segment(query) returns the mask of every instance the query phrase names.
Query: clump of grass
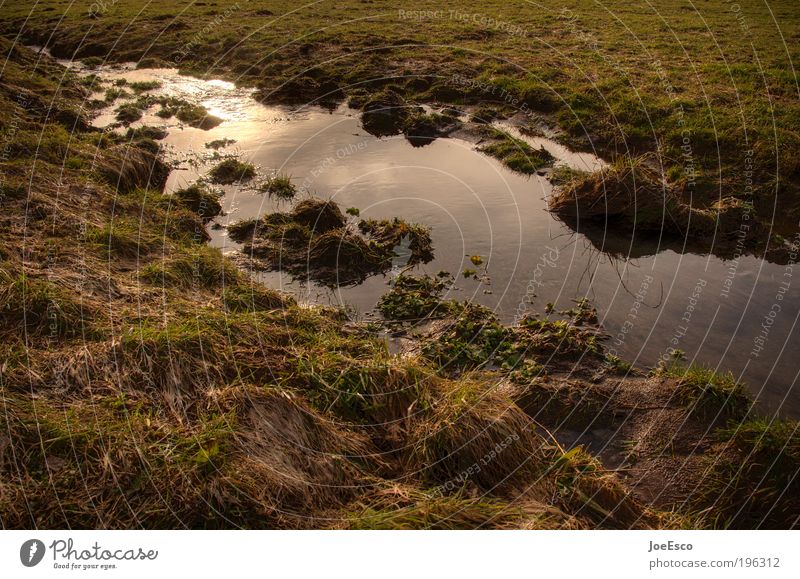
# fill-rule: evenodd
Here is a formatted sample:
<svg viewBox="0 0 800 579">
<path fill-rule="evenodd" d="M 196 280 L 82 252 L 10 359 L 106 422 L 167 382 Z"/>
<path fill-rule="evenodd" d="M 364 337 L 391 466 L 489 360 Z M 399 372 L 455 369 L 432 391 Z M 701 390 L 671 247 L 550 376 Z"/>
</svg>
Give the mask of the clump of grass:
<svg viewBox="0 0 800 579">
<path fill-rule="evenodd" d="M 137 94 L 154 90 L 161 88 L 162 84 L 160 81 L 154 80 L 148 81 L 136 81 L 128 82 L 127 86 Z"/>
<path fill-rule="evenodd" d="M 229 235 L 236 241 L 245 242 L 244 252 L 260 260 L 261 264 L 270 269 L 279 269 L 329 285 L 359 283 L 370 275 L 387 271 L 391 268 L 395 247 L 405 243 L 410 251 L 409 262 L 414 263 L 428 259 L 432 254 L 428 230 L 401 220 L 360 221 L 358 234 L 348 228 L 345 216 L 336 203 L 314 199 L 307 199 L 298 203 L 290 213 L 273 213 L 256 222 L 250 221 L 236 224 L 229 229 Z"/>
<path fill-rule="evenodd" d="M 104 99 L 106 103 L 112 103 L 118 99 L 127 97 L 130 94 L 122 88 L 114 87 L 110 88 L 106 89 Z"/>
<path fill-rule="evenodd" d="M 360 210 L 356 207 L 351 207 L 346 209 L 346 213 L 349 215 L 357 217 L 360 215 Z"/>
<path fill-rule="evenodd" d="M 548 176 L 549 181 L 557 186 L 564 185 L 576 180 L 585 178 L 588 174 L 588 172 L 573 168 L 567 165 L 562 164 L 553 167 Z"/>
<path fill-rule="evenodd" d="M 255 312 L 279 309 L 295 304 L 295 299 L 259 284 L 232 284 L 228 283 L 223 290 L 222 299 L 223 304 L 228 311 L 235 312 Z"/>
<path fill-rule="evenodd" d="M 449 303 L 441 301 L 442 294 L 450 285 L 450 281 L 440 277 L 434 278 L 426 275 L 420 276 L 413 276 L 404 274 L 399 276 L 393 281 L 391 291 L 381 296 L 377 305 L 378 310 L 387 320 L 414 321 L 444 316 L 450 311 Z"/>
<path fill-rule="evenodd" d="M 193 289 L 235 286 L 242 278 L 241 273 L 229 262 L 224 258 L 219 250 L 205 245 L 198 245 L 191 247 L 174 251 L 172 255 L 159 261 L 149 263 L 140 270 L 139 274 L 141 279 L 151 284 L 166 288 Z"/>
<path fill-rule="evenodd" d="M 291 213 L 291 221 L 295 222 L 308 228 L 313 231 L 323 233 L 343 227 L 346 221 L 338 205 L 332 201 L 325 201 L 317 199 L 308 199 L 302 201 L 295 206 Z M 281 220 L 277 216 L 276 219 Z"/>
<path fill-rule="evenodd" d="M 743 384 L 737 381 L 731 372 L 718 372 L 711 368 L 696 364 L 685 365 L 680 359 L 673 359 L 656 370 L 657 374 L 677 379 L 677 389 L 676 394 L 693 412 L 705 416 L 740 417 L 747 413 L 751 405 L 751 400 Z"/>
<path fill-rule="evenodd" d="M 141 139 L 161 140 L 167 137 L 168 130 L 162 127 L 146 126 L 141 127 L 133 128 L 129 128 L 125 136 L 130 140 Z"/>
<path fill-rule="evenodd" d="M 439 368 L 456 370 L 480 367 L 489 363 L 501 348 L 501 345 L 507 346 L 506 341 L 510 336 L 510 330 L 502 325 L 491 311 L 480 305 L 468 302 L 450 302 L 445 308 L 453 317 L 447 320 L 447 324 L 441 334 L 423 343 L 423 354 L 436 363 Z"/>
<path fill-rule="evenodd" d="M 114 257 L 125 257 L 130 258 L 147 255 L 160 245 L 158 237 L 140 223 L 126 219 L 118 219 L 101 227 L 92 226 L 87 229 L 86 241 L 99 247 Z"/>
<path fill-rule="evenodd" d="M 692 498 L 693 507 L 706 511 L 714 527 L 750 529 L 758 528 L 783 529 L 796 527 L 800 504 L 800 425 L 795 421 L 786 421 L 751 418 L 739 423 L 733 422 L 727 427 L 716 432 L 716 438 L 725 444 L 725 450 L 709 456 L 709 465 L 697 493 Z"/>
<path fill-rule="evenodd" d="M 130 124 L 142 118 L 143 114 L 142 108 L 136 104 L 129 103 L 122 105 L 116 109 L 116 119 L 124 124 Z"/>
<path fill-rule="evenodd" d="M 416 424 L 413 436 L 412 461 L 420 467 L 425 479 L 447 490 L 460 487 L 496 490 L 506 485 L 511 486 L 517 477 L 525 478 L 541 471 L 545 454 L 545 444 L 532 427 L 526 414 L 509 399 L 488 389 L 487 384 L 464 377 L 460 381 L 443 383 L 437 397 L 432 403 L 431 412 Z"/>
<path fill-rule="evenodd" d="M 175 191 L 174 195 L 179 205 L 186 208 L 195 213 L 200 217 L 203 222 L 207 222 L 222 213 L 222 207 L 219 201 L 219 194 L 215 192 L 210 191 L 208 187 L 201 183 L 195 183 L 187 187 Z"/>
<path fill-rule="evenodd" d="M 426 386 L 431 379 L 430 373 L 423 368 L 410 363 L 406 363 L 379 355 L 370 348 L 366 359 L 348 352 L 332 352 L 312 353 L 297 360 L 294 374 L 300 379 L 296 383 L 295 388 L 302 392 L 316 409 L 331 411 L 336 416 L 351 422 L 378 425 L 388 428 L 405 417 L 410 407 L 425 408 L 428 404 L 429 393 Z"/>
<path fill-rule="evenodd" d="M 606 353 L 605 356 L 605 366 L 620 375 L 627 375 L 633 372 L 633 365 L 611 354 Z"/>
<path fill-rule="evenodd" d="M 498 159 L 511 169 L 524 174 L 532 174 L 541 169 L 552 165 L 555 159 L 545 148 L 535 149 L 523 140 L 514 137 L 496 129 L 492 128 L 488 132 L 491 143 L 480 147 L 481 151 Z"/>
<path fill-rule="evenodd" d="M 432 241 L 429 228 L 419 225 L 409 223 L 399 218 L 394 218 L 390 220 L 379 220 L 369 219 L 360 221 L 358 227 L 361 233 L 368 237 L 370 241 L 377 243 L 381 247 L 390 249 L 404 244 L 410 252 L 407 265 L 430 262 L 433 258 Z"/>
<path fill-rule="evenodd" d="M 156 152 L 142 140 L 137 140 L 128 145 L 123 145 L 106 147 L 97 157 L 94 164 L 97 176 L 120 193 L 130 193 L 138 189 L 160 189 L 166 181 L 170 168 L 160 158 L 157 153 L 158 145 L 151 141 L 156 147 Z"/>
<path fill-rule="evenodd" d="M 259 188 L 262 192 L 266 193 L 271 197 L 276 197 L 283 200 L 293 199 L 297 192 L 297 188 L 292 182 L 290 175 L 276 175 L 270 178 Z"/>
<path fill-rule="evenodd" d="M 403 123 L 403 132 L 410 143 L 414 146 L 422 146 L 429 143 L 442 135 L 446 128 L 454 123 L 453 118 L 437 113 L 432 113 L 414 112 L 407 117 Z"/>
<path fill-rule="evenodd" d="M 249 180 L 256 176 L 255 166 L 249 163 L 244 163 L 234 158 L 230 158 L 224 160 L 210 170 L 210 175 L 211 179 L 214 183 L 223 184 L 231 184 Z"/>
<path fill-rule="evenodd" d="M 443 495 L 436 493 L 425 493 L 412 488 L 406 489 L 397 488 L 380 493 L 376 499 L 358 505 L 358 510 L 348 516 L 347 527 L 351 529 L 368 530 L 420 530 L 424 529 L 465 530 L 480 528 L 517 528 L 527 515 L 523 509 L 505 501 L 492 498 L 470 498 L 458 493 L 453 495 Z"/>
<path fill-rule="evenodd" d="M 440 331 L 423 342 L 422 353 L 445 372 L 449 372 L 486 367 L 490 365 L 508 373 L 515 381 L 529 381 L 541 375 L 543 368 L 539 366 L 536 360 L 539 355 L 546 355 L 551 359 L 558 353 L 558 359 L 583 356 L 602 357 L 602 351 L 596 333 L 588 329 L 583 329 L 563 320 L 550 321 L 527 317 L 522 319 L 517 326 L 507 327 L 501 324 L 494 313 L 482 306 L 468 302 L 449 302 L 441 311 L 447 311 L 450 317 Z"/>
<path fill-rule="evenodd" d="M 205 143 L 204 146 L 209 149 L 218 150 L 229 146 L 237 142 L 235 139 L 225 138 L 220 139 L 216 139 Z"/>
<path fill-rule="evenodd" d="M 241 243 L 252 239 L 253 235 L 261 221 L 257 219 L 246 219 L 230 224 L 227 228 L 229 237 L 234 241 Z"/>
<path fill-rule="evenodd" d="M 223 122 L 223 120 L 215 116 L 209 114 L 208 110 L 201 105 L 186 103 L 177 108 L 175 115 L 180 121 L 192 127 L 207 130 L 214 128 Z"/>
<path fill-rule="evenodd" d="M 381 137 L 399 134 L 403 129 L 404 123 L 414 111 L 418 112 L 418 108 L 409 107 L 401 95 L 391 89 L 386 89 L 363 99 L 363 103 L 351 99 L 352 104 L 359 104 L 363 112 L 361 119 L 363 129 L 374 136 Z"/>
<path fill-rule="evenodd" d="M 24 327 L 24 332 L 40 332 L 56 337 L 63 337 L 80 335 L 90 316 L 88 308 L 84 309 L 78 300 L 71 296 L 67 291 L 50 281 L 21 274 L 15 276 L 0 267 L 0 328 L 18 332 Z"/>
<path fill-rule="evenodd" d="M 560 502 L 563 509 L 589 520 L 592 528 L 611 528 L 626 529 L 651 526 L 656 522 L 651 513 L 635 500 L 614 475 L 604 469 L 598 460 L 590 455 L 580 446 L 565 452 L 557 448 L 549 472 L 554 476 Z"/>
</svg>

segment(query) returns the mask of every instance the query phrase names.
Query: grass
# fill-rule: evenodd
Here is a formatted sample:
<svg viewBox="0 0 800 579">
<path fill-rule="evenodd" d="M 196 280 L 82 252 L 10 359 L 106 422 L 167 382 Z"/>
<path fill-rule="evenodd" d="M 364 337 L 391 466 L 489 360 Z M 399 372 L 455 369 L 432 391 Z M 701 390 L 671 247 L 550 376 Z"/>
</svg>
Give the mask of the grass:
<svg viewBox="0 0 800 579">
<path fill-rule="evenodd" d="M 798 423 L 751 418 L 740 422 L 733 422 L 727 427 L 717 432 L 717 438 L 725 443 L 725 450 L 709 461 L 701 487 L 694 498 L 695 507 L 707 509 L 715 527 L 747 529 L 753 528 L 774 529 L 791 528 L 798 523 L 800 488 L 800 433 Z"/>
<path fill-rule="evenodd" d="M 80 336 L 90 323 L 91 313 L 88 308 L 84 308 L 79 301 L 55 284 L 45 279 L 32 278 L 24 274 L 16 275 L 0 267 L 0 311 L 2 315 L 0 326 L 4 332 L 40 333 L 53 337 Z"/>
<path fill-rule="evenodd" d="M 189 289 L 222 287 L 226 285 L 230 286 L 230 295 L 222 298 L 226 304 L 230 300 L 233 305 L 234 300 L 232 296 L 241 289 L 237 285 L 241 280 L 241 275 L 239 271 L 223 258 L 219 250 L 202 245 L 198 245 L 180 251 L 176 251 L 167 258 L 149 263 L 140 270 L 140 279 L 148 283 L 164 288 Z M 261 301 L 255 293 L 254 300 Z M 234 304 L 233 309 L 241 309 Z"/>
<path fill-rule="evenodd" d="M 405 257 L 407 265 L 431 261 L 433 254 L 429 229 L 399 219 L 387 220 L 361 220 L 358 224 L 358 232 L 352 230 L 337 203 L 315 199 L 303 199 L 290 212 L 269 214 L 258 220 L 248 220 L 234 224 L 227 229 L 232 240 L 243 243 L 242 253 L 258 260 L 260 266 L 272 270 L 283 270 L 298 278 L 316 281 L 330 287 L 360 283 L 370 276 L 391 270 L 396 248 L 404 244 L 409 253 Z"/>
<path fill-rule="evenodd" d="M 347 528 L 358 530 L 403 530 L 426 529 L 451 530 L 485 528 L 516 528 L 526 515 L 524 510 L 508 502 L 496 499 L 471 498 L 462 496 L 433 496 L 411 489 L 389 489 L 376 500 L 358 507 L 348 518 Z"/>
<path fill-rule="evenodd" d="M 225 138 L 217 139 L 207 142 L 204 146 L 209 149 L 217 150 L 228 147 L 236 142 L 236 139 Z"/>
<path fill-rule="evenodd" d="M 137 121 L 143 117 L 143 109 L 135 104 L 124 104 L 117 108 L 115 116 L 116 120 L 126 125 Z"/>
<path fill-rule="evenodd" d="M 219 194 L 211 191 L 206 186 L 201 183 L 196 183 L 187 187 L 176 190 L 174 195 L 179 205 L 195 213 L 201 218 L 203 222 L 207 222 L 222 213 L 222 207 L 219 200 Z"/>
<path fill-rule="evenodd" d="M 578 305 L 570 320 L 528 319 L 508 328 L 481 306 L 451 302 L 454 312 L 416 352 L 390 356 L 385 339 L 337 309 L 301 306 L 257 284 L 218 251 L 203 245 L 205 229 L 191 193 L 183 206 L 150 179 L 157 154 L 71 122 L 85 94 L 78 80 L 51 62 L 0 38 L 6 61 L 3 81 L 53 106 L 30 106 L 2 161 L 5 227 L 0 228 L 0 356 L 3 360 L 0 424 L 9 448 L 0 464 L 0 518 L 5 528 L 245 528 L 395 527 L 604 528 L 672 526 L 663 510 L 638 504 L 626 482 L 582 452 L 562 451 L 511 397 L 521 384 L 506 379 L 519 372 L 522 385 L 546 368 L 549 378 L 558 379 L 558 362 L 578 359 L 588 373 L 606 359 L 585 307 Z M 796 427 L 779 422 L 743 424 L 737 433 L 724 430 L 705 457 L 725 456 L 704 487 L 721 501 L 692 505 L 723 525 L 788 527 L 796 522 Z M 368 247 L 424 232 L 415 225 L 393 220 L 352 223 L 333 203 L 305 200 L 286 212 L 239 225 L 236 233 L 263 242 L 259 229 L 281 236 L 328 236 L 313 246 L 318 258 L 329 260 L 344 228 Z M 85 27 L 86 4 L 77 3 L 54 38 L 56 53 L 76 47 L 75 34 L 89 35 L 81 51 L 119 47 L 110 60 L 142 56 L 139 44 L 157 28 L 129 27 L 134 2 L 119 1 L 100 26 Z M 303 58 L 284 58 L 260 64 L 258 54 L 273 41 L 267 32 L 234 51 L 227 64 L 253 66 L 264 89 Z M 380 70 L 382 79 L 395 61 L 378 51 L 311 80 L 314 91 L 341 77 L 346 82 Z M 543 106 L 549 106 L 543 86 L 487 64 L 479 69 Z M 455 97 L 445 81 L 424 75 L 423 82 L 395 81 L 402 96 Z M 320 44 L 334 35 L 356 49 L 366 41 L 362 30 L 344 21 L 319 33 Z M 320 7 L 313 17 L 338 18 L 387 7 L 347 3 Z M 417 57 L 420 72 L 430 70 L 439 49 L 412 44 L 391 49 Z M 235 18 L 219 30 L 221 47 L 260 21 L 255 12 L 253 18 Z M 435 30 L 462 35 L 462 24 L 449 20 L 402 28 L 412 38 Z M 23 37 L 50 30 L 52 13 L 35 7 Z M 0 121 L 12 125 L 17 91 L 0 91 Z M 193 51 L 185 68 L 207 68 L 218 47 Z M 153 4 L 142 10 L 141 21 L 156 26 L 171 8 Z M 199 25 L 208 7 L 193 4 L 181 36 Z M 1 27 L 20 26 L 22 8 L 12 4 Z M 289 15 L 284 30 L 308 29 L 309 21 Z M 157 52 L 177 38 L 169 31 L 150 58 L 168 57 Z M 572 102 L 590 112 L 589 121 L 604 118 L 588 103 Z M 410 316 L 427 308 L 398 300 Z M 55 304 L 59 330 L 52 332 L 47 321 Z M 551 17 L 540 21 L 564 34 L 564 25 Z M 580 78 L 551 76 L 551 81 L 579 85 Z M 689 392 L 703 400 L 706 389 L 689 384 Z M 517 48 L 512 44 L 492 43 L 493 51 Z M 392 264 L 394 245 L 380 257 Z M 481 9 L 496 13 L 500 6 L 487 2 Z M 530 47 L 517 58 L 537 59 Z M 776 63 L 765 57 L 767 79 Z M 532 23 L 548 14 L 535 9 Z M 584 386 L 582 373 L 568 378 Z M 745 505 L 738 519 L 733 504 Z M 667 386 L 681 379 L 665 376 Z"/>
<path fill-rule="evenodd" d="M 223 122 L 223 120 L 213 115 L 209 114 L 208 110 L 204 106 L 188 103 L 179 106 L 174 115 L 182 122 L 192 127 L 207 130 L 214 128 Z"/>
<path fill-rule="evenodd" d="M 751 401 L 746 389 L 730 372 L 718 372 L 711 368 L 696 364 L 685 365 L 679 360 L 673 360 L 655 371 L 660 375 L 676 378 L 678 387 L 676 395 L 694 412 L 706 415 L 716 415 L 728 417 L 740 417 L 747 413 L 751 405 Z"/>
<path fill-rule="evenodd" d="M 297 192 L 297 188 L 292 182 L 290 175 L 276 175 L 269 178 L 260 188 L 261 191 L 266 193 L 271 197 L 275 197 L 279 199 L 286 200 L 294 198 Z"/>
<path fill-rule="evenodd" d="M 384 318 L 391 320 L 404 321 L 416 321 L 445 316 L 450 309 L 448 304 L 442 302 L 441 297 L 444 291 L 450 286 L 452 278 L 423 276 L 417 277 L 404 274 L 399 276 L 393 281 L 391 291 L 384 294 L 378 301 L 377 308 Z"/>
<path fill-rule="evenodd" d="M 470 1 L 462 6 L 464 12 L 519 26 L 526 33 L 517 35 L 474 22 L 444 17 L 410 21 L 382 0 L 366 4 L 355 0 L 292 12 L 271 1 L 268 14 L 232 0 L 220 0 L 216 6 L 190 5 L 179 15 L 180 26 L 170 25 L 174 16 L 171 6 L 140 6 L 132 0 L 120 0 L 99 25 L 85 31 L 85 16 L 92 2 L 79 0 L 67 10 L 45 2 L 28 11 L 25 6 L 8 6 L 1 31 L 10 37 L 20 32 L 25 43 L 48 43 L 56 55 L 119 62 L 146 59 L 151 63 L 168 63 L 185 38 L 197 38 L 197 45 L 180 60 L 183 72 L 226 78 L 257 88 L 276 103 L 287 94 L 303 104 L 330 93 L 340 99 L 390 88 L 410 102 L 442 101 L 454 105 L 490 103 L 524 112 L 531 111 L 553 115 L 570 143 L 583 147 L 597 146 L 610 156 L 659 151 L 666 170 L 679 187 L 689 184 L 683 139 L 688 136 L 695 175 L 692 187 L 695 201 L 710 204 L 717 200 L 719 188 L 745 181 L 744 152 L 753 150 L 756 188 L 753 194 L 759 217 L 770 219 L 774 199 L 795 218 L 800 207 L 796 174 L 799 156 L 796 130 L 800 117 L 795 81 L 789 63 L 799 59 L 798 49 L 788 41 L 786 50 L 777 37 L 791 38 L 800 25 L 791 0 L 774 0 L 769 7 L 753 4 L 735 13 L 725 0 L 712 0 L 688 10 L 680 0 L 666 0 L 654 6 L 611 0 L 599 12 L 589 0 L 578 0 L 567 6 L 553 0 L 537 5 L 522 5 L 511 14 L 500 0 Z M 213 35 L 201 34 L 211 11 L 233 14 Z M 407 10 L 435 10 L 435 2 L 416 0 Z M 271 33 L 268 23 L 279 15 L 282 34 Z M 57 8 L 59 18 L 54 20 L 48 8 Z"/>
<path fill-rule="evenodd" d="M 532 174 L 543 168 L 551 166 L 554 160 L 553 156 L 543 148 L 535 149 L 523 140 L 516 138 L 491 127 L 487 133 L 493 141 L 491 143 L 480 147 L 481 151 L 499 160 L 511 169 L 524 174 Z"/>
<path fill-rule="evenodd" d="M 138 94 L 155 90 L 161 88 L 162 84 L 160 81 L 154 80 L 149 81 L 137 81 L 127 82 L 125 86 L 129 88 L 134 92 Z"/>
<path fill-rule="evenodd" d="M 95 245 L 110 257 L 117 258 L 134 258 L 146 255 L 158 248 L 160 244 L 159 238 L 147 229 L 143 229 L 141 224 L 129 219 L 121 219 L 102 227 L 89 227 L 86 236 L 86 242 Z"/>
<path fill-rule="evenodd" d="M 221 162 L 211 169 L 209 174 L 212 182 L 219 184 L 229 184 L 240 183 L 252 179 L 256 174 L 255 167 L 251 164 L 242 162 L 232 157 Z"/>
</svg>

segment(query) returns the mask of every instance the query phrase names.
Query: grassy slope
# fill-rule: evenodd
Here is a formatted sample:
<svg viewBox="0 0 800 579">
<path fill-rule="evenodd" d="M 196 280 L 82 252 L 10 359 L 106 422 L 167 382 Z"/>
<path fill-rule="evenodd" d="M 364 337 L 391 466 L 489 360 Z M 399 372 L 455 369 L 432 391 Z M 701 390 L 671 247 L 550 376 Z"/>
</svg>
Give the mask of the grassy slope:
<svg viewBox="0 0 800 579">
<path fill-rule="evenodd" d="M 473 307 L 427 355 L 410 359 L 388 356 L 384 344 L 363 330 L 345 329 L 339 312 L 301 308 L 268 289 L 253 285 L 217 252 L 206 247 L 201 217 L 159 191 L 161 166 L 138 144 L 88 130 L 76 110 L 83 96 L 79 82 L 60 68 L 0 40 L 3 52 L 10 54 L 0 85 L 3 144 L 0 248 L 0 524 L 5 527 L 445 527 L 619 527 L 730 524 L 732 504 L 697 519 L 696 510 L 732 494 L 728 486 L 704 487 L 703 504 L 649 506 L 635 499 L 625 482 L 583 452 L 561 450 L 515 402 L 520 393 L 507 387 L 506 374 L 480 372 L 483 361 L 499 346 L 510 360 L 519 356 L 516 346 L 539 351 L 554 378 L 574 363 L 584 374 L 565 378 L 590 390 L 590 379 L 605 382 L 623 366 L 601 366 L 602 350 L 595 340 L 567 324 L 536 323 L 517 331 L 530 345 L 508 341 L 509 332 Z M 769 444 L 762 446 L 764 427 L 750 428 L 745 436 L 720 435 L 737 450 L 726 453 L 725 468 L 735 468 L 756 446 L 763 460 L 735 478 L 737 496 L 754 497 L 766 487 L 776 517 L 767 524 L 786 527 L 797 517 L 796 492 L 783 493 L 775 485 L 797 484 L 796 425 L 770 432 Z M 440 357 L 472 371 L 455 375 L 434 363 Z M 534 389 L 540 383 L 521 371 L 517 387 Z M 707 479 L 724 480 L 727 473 L 712 464 Z M 778 473 L 770 471 L 770 457 L 780 458 Z M 760 499 L 748 513 L 758 522 Z"/>
<path fill-rule="evenodd" d="M 290 11 L 279 2 L 149 3 L 120 0 L 91 20 L 86 17 L 92 2 L 75 1 L 65 13 L 61 4 L 42 2 L 31 10 L 27 2 L 4 4 L 2 29 L 5 34 L 52 47 L 61 56 L 98 57 L 112 61 L 157 58 L 198 74 L 221 74 L 263 87 L 268 98 L 284 82 L 303 78 L 300 91 L 308 100 L 338 85 L 349 91 L 357 84 L 400 75 L 395 84 L 412 97 L 484 102 L 508 93 L 535 110 L 552 111 L 573 142 L 589 147 L 588 137 L 609 156 L 654 150 L 662 144 L 661 162 L 668 178 L 702 206 L 732 194 L 753 201 L 761 219 L 772 222 L 777 191 L 780 223 L 794 230 L 800 206 L 797 183 L 800 176 L 800 95 L 792 64 L 799 56 L 800 17 L 792 0 L 742 2 L 739 14 L 724 0 L 691 3 L 684 0 L 632 3 L 622 0 L 597 3 L 590 0 L 527 2 L 461 2 L 455 18 L 437 2 L 403 3 L 401 10 L 441 11 L 431 17 L 408 19 L 389 0 L 332 2 L 324 1 Z M 479 88 L 466 97 L 453 92 L 453 75 L 493 85 L 494 97 Z M 750 150 L 755 178 L 753 199 L 744 195 Z M 694 186 L 686 178 L 686 170 L 698 173 Z M 424 75 L 425 81 L 406 82 L 408 75 Z M 482 24 L 487 17 L 502 22 L 503 26 Z M 510 33 L 501 26 L 520 27 Z"/>
</svg>

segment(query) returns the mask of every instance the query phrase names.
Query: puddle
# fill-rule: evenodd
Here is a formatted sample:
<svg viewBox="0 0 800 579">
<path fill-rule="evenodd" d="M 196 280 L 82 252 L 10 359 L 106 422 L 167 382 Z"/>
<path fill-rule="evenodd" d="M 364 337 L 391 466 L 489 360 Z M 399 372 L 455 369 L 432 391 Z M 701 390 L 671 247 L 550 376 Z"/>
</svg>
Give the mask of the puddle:
<svg viewBox="0 0 800 579">
<path fill-rule="evenodd" d="M 800 283 L 781 290 L 781 283 L 791 279 L 791 268 L 746 256 L 730 262 L 711 256 L 665 250 L 633 259 L 612 257 L 653 253 L 607 230 L 591 241 L 552 217 L 546 210 L 546 199 L 553 188 L 543 176 L 520 176 L 475 149 L 475 145 L 458 139 L 439 139 L 424 147 L 413 148 L 402 136 L 378 139 L 361 130 L 357 114 L 343 107 L 331 113 L 317 108 L 294 113 L 285 108 L 262 106 L 250 98 L 250 91 L 219 81 L 206 81 L 180 76 L 173 70 L 93 70 L 103 79 L 161 80 L 160 91 L 200 103 L 225 122 L 207 132 L 156 117 L 153 108 L 135 126 L 146 124 L 169 127 L 168 154 L 182 163 L 167 180 L 168 192 L 189 184 L 207 173 L 213 162 L 188 162 L 212 153 L 204 144 L 215 139 L 236 139 L 221 153 L 235 153 L 258 167 L 261 178 L 276 172 L 289 173 L 300 190 L 332 198 L 344 208 L 358 207 L 365 218 L 399 217 L 431 227 L 436 260 L 416 269 L 433 275 L 444 269 L 454 274 L 458 281 L 448 297 L 473 300 L 492 308 L 507 323 L 530 311 L 544 312 L 546 304 L 554 303 L 557 309 L 570 308 L 574 299 L 588 296 L 597 307 L 601 322 L 612 338 L 606 343 L 613 353 L 642 367 L 653 366 L 670 347 L 685 350 L 687 358 L 733 373 L 746 382 L 765 410 L 800 417 L 800 398 L 793 390 L 799 368 L 788 345 L 798 343 L 797 317 L 800 312 Z M 370 313 L 390 277 L 375 276 L 358 286 L 329 290 L 272 273 L 258 275 L 269 285 L 292 293 L 302 300 L 350 306 L 363 316 Z M 232 186 L 225 187 L 223 225 L 291 206 L 254 191 Z M 550 139 L 522 135 L 515 131 L 514 135 L 549 150 L 561 163 L 589 171 L 604 163 L 590 154 L 572 152 Z M 461 277 L 463 269 L 476 269 L 470 261 L 472 255 L 482 255 L 490 283 Z M 212 244 L 229 254 L 239 247 L 227 238 L 225 230 L 211 228 Z M 99 127 L 113 121 L 113 106 L 94 121 Z M 755 350 L 764 334 L 764 320 L 772 321 L 763 349 Z M 770 318 L 777 304 L 781 315 Z"/>
</svg>

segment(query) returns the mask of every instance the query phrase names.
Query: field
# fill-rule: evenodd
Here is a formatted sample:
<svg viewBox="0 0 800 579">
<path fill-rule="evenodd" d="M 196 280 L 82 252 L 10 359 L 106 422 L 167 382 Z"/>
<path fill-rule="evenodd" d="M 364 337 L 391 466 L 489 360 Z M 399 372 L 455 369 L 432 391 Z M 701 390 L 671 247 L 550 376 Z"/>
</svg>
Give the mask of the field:
<svg viewBox="0 0 800 579">
<path fill-rule="evenodd" d="M 166 63 L 194 74 L 226 77 L 261 88 L 265 100 L 307 102 L 391 86 L 409 100 L 492 103 L 518 110 L 547 113 L 574 146 L 596 149 L 609 158 L 656 153 L 656 164 L 669 183 L 696 207 L 707 208 L 733 197 L 753 206 L 758 219 L 783 233 L 796 231 L 800 208 L 798 181 L 800 177 L 800 95 L 793 65 L 799 55 L 800 18 L 792 1 L 734 3 L 716 0 L 695 4 L 679 0 L 634 3 L 622 1 L 522 2 L 465 2 L 451 9 L 434 2 L 397 3 L 380 1 L 322 2 L 289 10 L 274 2 L 147 3 L 122 0 L 103 2 L 73 2 L 67 11 L 55 2 L 5 4 L 2 32 L 25 43 L 46 45 L 60 58 L 95 58 L 102 62 L 138 61 L 145 64 Z"/>
<path fill-rule="evenodd" d="M 736 378 L 676 359 L 646 373 L 607 353 L 590 302 L 508 327 L 482 306 L 440 298 L 446 279 L 400 277 L 379 304 L 389 329 L 426 317 L 435 322 L 403 356 L 392 355 L 373 325 L 351 323 L 342 309 L 298 305 L 293 298 L 258 284 L 205 241 L 209 208 L 220 211 L 208 192 L 196 186 L 171 197 L 161 192 L 168 172 L 151 134 L 101 132 L 88 124 L 87 81 L 24 45 L 47 46 L 53 55 L 98 64 L 133 61 L 254 86 L 265 103 L 368 104 L 391 95 L 407 102 L 481 106 L 494 115 L 524 113 L 534 125 L 574 147 L 593 150 L 619 167 L 643 159 L 681 205 L 704 211 L 750 210 L 767 233 L 767 245 L 796 230 L 800 211 L 800 95 L 792 64 L 800 55 L 800 15 L 794 2 L 661 1 L 463 2 L 455 10 L 434 2 L 344 1 L 293 7 L 277 2 L 101 2 L 4 3 L 0 23 L 0 48 L 6 56 L 0 80 L 0 117 L 3 145 L 0 175 L 0 525 L 4 528 L 794 528 L 800 518 L 800 437 L 796 423 L 760 418 Z M 551 433 L 559 429 L 618 431 L 613 442 L 599 449 L 563 447 Z M 742 219 L 717 220 L 723 236 L 738 231 Z M 391 234 L 387 224 L 364 222 L 362 233 Z M 299 230 L 297 212 L 277 225 Z"/>
</svg>

